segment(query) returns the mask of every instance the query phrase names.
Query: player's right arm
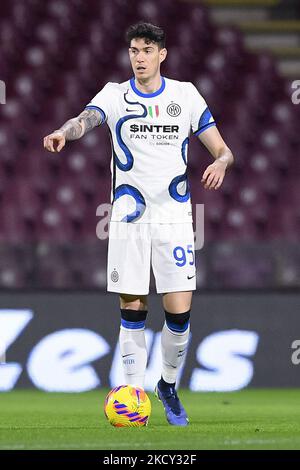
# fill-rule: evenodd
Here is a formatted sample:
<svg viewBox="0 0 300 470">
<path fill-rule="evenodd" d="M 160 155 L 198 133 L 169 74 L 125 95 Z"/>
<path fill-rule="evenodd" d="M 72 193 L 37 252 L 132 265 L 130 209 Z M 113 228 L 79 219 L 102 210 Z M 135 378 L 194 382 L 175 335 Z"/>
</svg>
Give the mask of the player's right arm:
<svg viewBox="0 0 300 470">
<path fill-rule="evenodd" d="M 96 109 L 85 109 L 80 115 L 67 121 L 60 129 L 54 131 L 49 135 L 44 138 L 44 148 L 51 152 L 60 152 L 68 141 L 76 140 L 80 138 L 95 127 L 99 126 L 102 122 L 103 119 L 101 113 Z"/>
</svg>

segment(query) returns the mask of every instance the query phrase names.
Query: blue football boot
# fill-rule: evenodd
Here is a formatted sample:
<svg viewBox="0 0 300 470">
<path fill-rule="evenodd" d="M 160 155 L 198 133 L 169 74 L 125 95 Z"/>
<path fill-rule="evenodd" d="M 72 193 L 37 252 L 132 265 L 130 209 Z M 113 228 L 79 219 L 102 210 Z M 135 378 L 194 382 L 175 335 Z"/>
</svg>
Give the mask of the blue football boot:
<svg viewBox="0 0 300 470">
<path fill-rule="evenodd" d="M 162 383 L 161 379 L 157 384 L 155 389 L 155 393 L 157 397 L 162 403 L 164 407 L 167 420 L 171 425 L 180 426 L 187 426 L 189 422 L 187 414 L 178 397 L 178 396 L 174 385 L 167 386 L 166 382 Z"/>
</svg>

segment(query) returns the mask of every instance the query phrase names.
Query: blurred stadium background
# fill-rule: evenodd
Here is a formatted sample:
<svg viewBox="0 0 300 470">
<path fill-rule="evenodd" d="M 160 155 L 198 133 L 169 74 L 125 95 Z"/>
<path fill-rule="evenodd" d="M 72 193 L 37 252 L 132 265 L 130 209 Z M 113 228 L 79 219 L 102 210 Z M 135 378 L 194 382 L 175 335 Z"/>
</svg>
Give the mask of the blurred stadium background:
<svg viewBox="0 0 300 470">
<path fill-rule="evenodd" d="M 200 176 L 211 159 L 195 138 L 191 143 L 189 158 L 193 202 L 204 203 L 206 216 L 205 249 L 198 252 L 198 288 L 275 288 L 284 289 L 300 287 L 300 206 L 299 201 L 300 161 L 299 106 L 292 104 L 292 81 L 300 77 L 300 39 L 299 4 L 295 1 L 220 1 L 186 2 L 177 0 L 147 1 L 50 0 L 45 3 L 37 0 L 1 1 L 0 77 L 7 85 L 7 104 L 0 107 L 0 238 L 1 244 L 0 269 L 0 286 L 5 289 L 28 288 L 73 289 L 91 288 L 104 289 L 106 281 L 106 243 L 95 238 L 96 208 L 101 202 L 109 202 L 110 172 L 109 164 L 111 152 L 108 133 L 103 129 L 90 133 L 78 142 L 69 144 L 61 155 L 51 155 L 43 151 L 41 138 L 78 113 L 107 81 L 123 81 L 132 75 L 123 36 L 127 26 L 141 18 L 160 24 L 167 30 L 169 58 L 162 69 L 166 76 L 194 82 L 205 97 L 226 140 L 234 153 L 236 161 L 219 192 L 205 191 L 199 183 Z"/>
<path fill-rule="evenodd" d="M 193 305 L 193 335 L 190 354 L 182 376 L 182 385 L 193 390 L 238 390 L 245 387 L 300 387 L 300 377 L 296 357 L 292 362 L 293 342 L 299 337 L 300 237 L 300 106 L 292 102 L 293 82 L 300 78 L 300 6 L 298 1 L 262 0 L 145 1 L 103 0 L 2 0 L 0 8 L 0 79 L 6 83 L 7 103 L 0 106 L 0 338 L 6 346 L 6 364 L 0 365 L 0 391 L 29 387 L 55 391 L 87 391 L 102 385 L 111 386 L 120 379 L 120 366 L 117 360 L 117 337 L 119 318 L 117 297 L 105 293 L 107 240 L 96 239 L 97 206 L 110 200 L 110 145 L 108 132 L 101 128 L 68 145 L 60 155 L 47 153 L 42 146 L 42 138 L 79 112 L 107 81 L 123 81 L 132 75 L 123 36 L 128 25 L 142 19 L 161 25 L 167 32 L 168 58 L 161 71 L 168 77 L 193 82 L 205 97 L 223 135 L 235 157 L 235 166 L 228 173 L 220 191 L 205 191 L 200 184 L 202 172 L 212 160 L 205 148 L 195 139 L 190 142 L 189 167 L 193 203 L 205 203 L 205 247 L 196 253 L 198 290 Z M 148 338 L 152 353 L 149 365 L 148 387 L 153 389 L 159 351 L 159 333 L 162 322 L 160 298 L 151 297 Z"/>
</svg>

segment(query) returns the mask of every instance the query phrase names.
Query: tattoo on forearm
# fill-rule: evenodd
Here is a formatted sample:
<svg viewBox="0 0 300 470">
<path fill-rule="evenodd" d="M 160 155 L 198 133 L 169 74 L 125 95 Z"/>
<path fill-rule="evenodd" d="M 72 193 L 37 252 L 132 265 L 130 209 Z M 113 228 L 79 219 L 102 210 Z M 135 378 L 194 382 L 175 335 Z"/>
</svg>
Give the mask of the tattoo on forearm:
<svg viewBox="0 0 300 470">
<path fill-rule="evenodd" d="M 67 141 L 75 140 L 80 138 L 86 133 L 93 129 L 95 127 L 100 125 L 102 121 L 101 115 L 97 110 L 93 109 L 86 109 L 78 116 L 67 121 L 59 130 L 65 133 L 65 137 Z"/>
<path fill-rule="evenodd" d="M 81 113 L 78 118 L 81 123 L 84 123 L 85 131 L 85 133 L 91 130 L 95 127 L 100 125 L 102 121 L 101 117 L 100 112 L 94 109 L 87 109 Z"/>
<path fill-rule="evenodd" d="M 80 138 L 83 134 L 83 129 L 78 119 L 79 118 L 73 118 L 69 120 L 58 130 L 64 132 L 67 141 L 71 140 L 75 140 Z"/>
</svg>

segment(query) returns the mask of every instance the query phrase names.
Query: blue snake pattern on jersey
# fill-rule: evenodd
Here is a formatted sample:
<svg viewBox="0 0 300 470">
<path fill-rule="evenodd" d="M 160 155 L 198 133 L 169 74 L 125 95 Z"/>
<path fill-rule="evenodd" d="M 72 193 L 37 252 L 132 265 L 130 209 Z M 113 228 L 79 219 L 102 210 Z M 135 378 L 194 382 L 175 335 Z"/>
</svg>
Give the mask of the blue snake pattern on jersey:
<svg viewBox="0 0 300 470">
<path fill-rule="evenodd" d="M 139 115 L 140 114 L 132 114 L 121 117 L 118 121 L 116 125 L 116 135 L 118 144 L 120 148 L 124 153 L 126 158 L 126 163 L 122 163 L 122 162 L 117 155 L 113 148 L 113 153 L 116 164 L 119 169 L 123 171 L 128 171 L 132 168 L 134 161 L 133 155 L 127 146 L 124 142 L 121 135 L 121 130 L 124 123 L 132 119 L 143 118 L 147 116 L 147 108 L 142 104 L 138 102 L 130 102 L 126 97 L 128 90 L 124 95 L 124 99 L 127 104 L 132 105 L 139 106 L 143 108 L 143 113 Z"/>
<path fill-rule="evenodd" d="M 134 212 L 123 217 L 122 222 L 132 222 L 138 220 L 144 214 L 146 207 L 145 199 L 139 190 L 133 186 L 126 184 L 122 184 L 116 188 L 115 193 L 114 202 L 119 198 L 124 195 L 130 195 L 135 199 L 136 203 L 136 208 Z"/>
<path fill-rule="evenodd" d="M 190 189 L 187 177 L 187 171 L 185 171 L 185 173 L 181 175 L 179 175 L 173 178 L 169 186 L 169 193 L 172 198 L 179 202 L 186 202 L 190 197 Z M 185 164 L 186 166 L 187 164 L 187 155 L 186 151 L 189 140 L 188 136 L 182 143 L 181 152 L 182 157 Z M 177 186 L 183 182 L 187 183 L 186 184 L 186 192 L 182 195 L 178 193 Z"/>
<path fill-rule="evenodd" d="M 128 100 L 126 96 L 128 94 L 128 90 L 124 95 L 124 101 L 128 104 L 142 107 L 143 113 L 139 115 L 135 114 L 126 115 L 119 119 L 116 125 L 116 135 L 118 144 L 120 148 L 124 153 L 126 158 L 126 163 L 122 163 L 122 162 L 117 155 L 113 146 L 112 146 L 115 165 L 122 171 L 129 171 L 133 167 L 134 159 L 131 152 L 124 142 L 121 135 L 121 129 L 124 123 L 131 119 L 142 118 L 147 117 L 147 107 L 138 102 L 132 102 Z M 130 195 L 136 202 L 136 210 L 130 214 L 128 214 L 121 220 L 124 222 L 132 222 L 138 220 L 144 214 L 146 207 L 145 199 L 139 190 L 133 186 L 128 184 L 122 184 L 114 189 L 114 202 L 124 195 Z"/>
</svg>

